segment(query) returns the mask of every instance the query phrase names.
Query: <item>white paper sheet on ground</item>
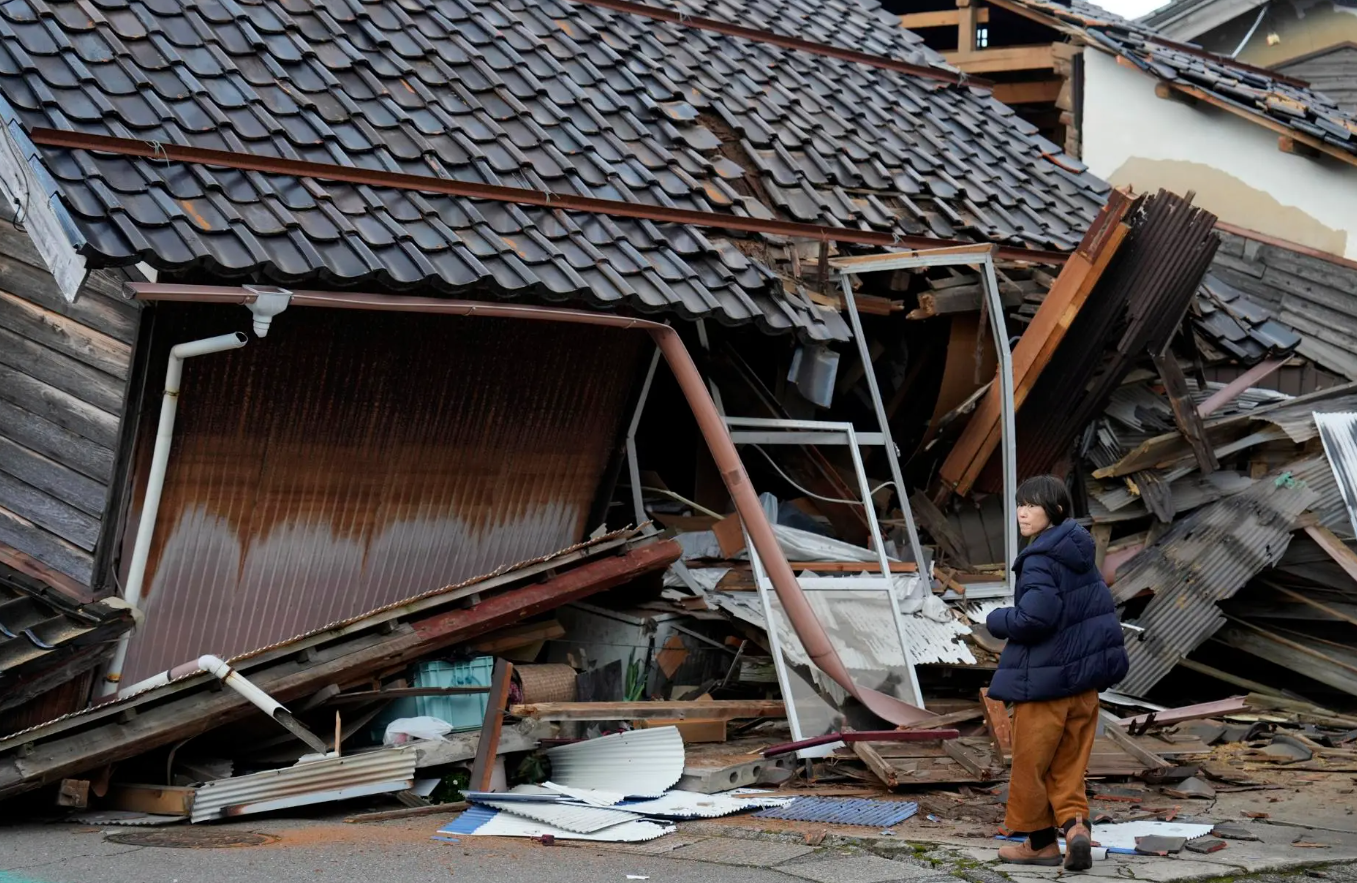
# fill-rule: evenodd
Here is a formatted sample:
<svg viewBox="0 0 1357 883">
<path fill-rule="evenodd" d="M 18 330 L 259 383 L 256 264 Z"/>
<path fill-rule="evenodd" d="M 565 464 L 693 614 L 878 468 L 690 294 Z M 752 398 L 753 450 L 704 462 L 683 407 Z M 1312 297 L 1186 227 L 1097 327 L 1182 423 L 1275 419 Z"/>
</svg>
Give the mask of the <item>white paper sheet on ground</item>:
<svg viewBox="0 0 1357 883">
<path fill-rule="evenodd" d="M 672 790 L 659 798 L 645 801 L 629 801 L 615 808 L 643 815 L 678 819 L 701 818 L 714 818 L 754 809 L 785 805 L 796 798 L 736 797 L 725 793 L 707 794 L 677 790 Z"/>
<path fill-rule="evenodd" d="M 1170 837 L 1185 837 L 1189 840 L 1209 834 L 1213 826 L 1209 824 L 1196 824 L 1154 821 L 1138 821 L 1094 826 L 1093 839 L 1103 847 L 1115 849 L 1135 850 L 1136 838 L 1154 835 Z"/>
<path fill-rule="evenodd" d="M 551 782 L 545 782 L 542 787 L 567 796 L 590 806 L 603 807 L 611 807 L 626 799 L 626 795 L 620 793 L 581 788 L 575 788 L 561 785 Z"/>
<path fill-rule="evenodd" d="M 593 833 L 582 833 L 569 831 L 505 812 L 499 812 L 471 832 L 456 831 L 448 832 L 461 836 L 537 837 L 548 835 L 561 840 L 580 840 L 610 842 L 642 842 L 652 840 L 677 830 L 676 825 L 645 821 L 625 822 Z"/>
</svg>

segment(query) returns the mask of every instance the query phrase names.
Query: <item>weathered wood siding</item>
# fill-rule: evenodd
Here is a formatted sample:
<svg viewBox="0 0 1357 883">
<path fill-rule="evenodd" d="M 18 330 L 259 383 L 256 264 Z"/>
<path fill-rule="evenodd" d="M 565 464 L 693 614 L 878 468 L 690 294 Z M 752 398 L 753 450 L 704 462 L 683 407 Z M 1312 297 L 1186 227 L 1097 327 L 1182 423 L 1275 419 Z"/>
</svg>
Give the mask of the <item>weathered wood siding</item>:
<svg viewBox="0 0 1357 883">
<path fill-rule="evenodd" d="M 1357 335 L 1351 331 L 1357 321 L 1357 269 L 1310 255 L 1221 232 L 1222 244 L 1209 271 L 1246 292 L 1273 311 L 1273 315 L 1304 336 L 1298 353 L 1313 360 L 1322 368 L 1357 381 Z"/>
<path fill-rule="evenodd" d="M 55 571 L 88 589 L 95 586 L 94 562 L 109 499 L 139 317 L 139 306 L 120 297 L 121 275 L 105 271 L 92 271 L 75 303 L 66 303 L 25 233 L 0 222 L 0 550 L 41 570 Z"/>
<path fill-rule="evenodd" d="M 1308 81 L 1312 89 L 1322 93 L 1333 99 L 1340 108 L 1350 113 L 1357 113 L 1357 44 L 1347 43 L 1333 47 L 1330 51 L 1310 54 L 1302 59 L 1277 65 L 1277 69 L 1289 75 Z"/>
</svg>

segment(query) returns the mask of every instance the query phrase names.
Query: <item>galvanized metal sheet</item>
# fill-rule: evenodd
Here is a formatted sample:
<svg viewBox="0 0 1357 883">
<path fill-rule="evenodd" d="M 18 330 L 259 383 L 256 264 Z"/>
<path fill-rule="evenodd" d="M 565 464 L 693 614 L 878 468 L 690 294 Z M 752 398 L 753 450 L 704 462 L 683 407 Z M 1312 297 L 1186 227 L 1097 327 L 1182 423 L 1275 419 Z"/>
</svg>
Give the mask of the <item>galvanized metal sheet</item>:
<svg viewBox="0 0 1357 883">
<path fill-rule="evenodd" d="M 766 809 L 754 814 L 759 818 L 765 818 L 866 826 L 881 828 L 891 827 L 913 816 L 918 811 L 918 804 L 911 802 L 874 800 L 861 798 L 840 798 L 800 797 L 787 806 Z"/>
<path fill-rule="evenodd" d="M 1313 418 L 1319 429 L 1325 453 L 1338 486 L 1354 532 L 1357 533 L 1357 413 L 1349 411 L 1334 413 L 1314 413 Z"/>
<path fill-rule="evenodd" d="M 562 802 L 501 801 L 478 799 L 476 802 L 507 813 L 577 833 L 591 833 L 626 822 L 640 820 L 643 815 L 614 808 L 605 808 Z"/>
<path fill-rule="evenodd" d="M 547 752 L 552 768 L 552 782 L 572 788 L 596 789 L 640 797 L 659 797 L 682 777 L 685 756 L 682 738 L 676 727 L 660 727 L 615 734 L 551 749 Z"/>
<path fill-rule="evenodd" d="M 649 821 L 629 821 L 590 833 L 575 832 L 483 806 L 473 804 L 456 819 L 439 830 L 439 834 L 469 836 L 541 837 L 548 834 L 558 839 L 615 842 L 641 842 L 655 839 L 676 830 L 676 826 Z"/>
<path fill-rule="evenodd" d="M 287 346 L 261 345 L 186 363 L 175 441 L 147 575 L 147 622 L 132 643 L 124 679 L 134 682 L 209 651 L 226 658 L 436 587 L 569 545 L 581 539 L 619 428 L 645 338 L 622 330 L 488 319 L 471 323 L 451 318 L 335 310 L 299 310 L 275 329 Z M 231 326 L 237 308 L 194 307 L 188 312 L 164 308 L 157 324 L 157 358 L 166 345 Z"/>
<path fill-rule="evenodd" d="M 1319 457 L 1296 463 L 1291 469 L 1259 480 L 1252 489 L 1209 505 L 1176 522 L 1160 541 L 1134 558 L 1112 588 L 1119 601 L 1124 601 L 1149 588 L 1155 595 L 1135 624 L 1145 629 L 1140 639 L 1127 642 L 1130 670 L 1117 688 L 1132 695 L 1144 695 L 1184 657 L 1217 631 L 1226 621 L 1216 603 L 1237 593 L 1251 577 L 1278 562 L 1288 547 L 1296 518 L 1323 498 L 1310 484 L 1310 479 L 1324 476 L 1329 470 Z"/>
<path fill-rule="evenodd" d="M 297 806 L 354 796 L 403 790 L 413 785 L 416 759 L 416 752 L 397 749 L 386 749 L 344 757 L 302 762 L 289 768 L 218 780 L 200 786 L 194 800 L 192 821 L 196 823 L 285 806 Z"/>
<path fill-rule="evenodd" d="M 653 800 L 624 802 L 620 807 L 644 816 L 674 819 L 715 818 L 758 809 L 784 806 L 796 799 L 761 796 L 752 792 L 744 792 L 737 796 L 735 792 L 710 794 L 678 790 L 671 790 L 661 797 Z"/>
</svg>

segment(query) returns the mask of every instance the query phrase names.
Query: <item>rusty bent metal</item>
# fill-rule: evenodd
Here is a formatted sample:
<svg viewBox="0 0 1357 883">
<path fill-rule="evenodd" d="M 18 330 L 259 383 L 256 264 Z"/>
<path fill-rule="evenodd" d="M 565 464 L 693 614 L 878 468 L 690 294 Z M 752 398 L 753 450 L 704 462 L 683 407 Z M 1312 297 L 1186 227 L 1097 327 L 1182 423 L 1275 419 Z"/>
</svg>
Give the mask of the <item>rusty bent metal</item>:
<svg viewBox="0 0 1357 883">
<path fill-rule="evenodd" d="M 557 308 L 347 292 L 293 291 L 290 305 L 345 309 L 389 311 L 549 321 L 642 330 L 650 334 L 671 369 L 689 405 L 753 545 L 796 632 L 813 663 L 877 716 L 898 726 L 931 718 L 931 713 L 886 694 L 856 684 L 809 605 L 777 540 L 721 417 L 696 366 L 677 332 L 668 325 L 641 319 Z M 144 283 L 132 283 L 128 286 L 139 300 L 247 304 L 254 302 L 255 292 L 239 287 Z"/>
</svg>

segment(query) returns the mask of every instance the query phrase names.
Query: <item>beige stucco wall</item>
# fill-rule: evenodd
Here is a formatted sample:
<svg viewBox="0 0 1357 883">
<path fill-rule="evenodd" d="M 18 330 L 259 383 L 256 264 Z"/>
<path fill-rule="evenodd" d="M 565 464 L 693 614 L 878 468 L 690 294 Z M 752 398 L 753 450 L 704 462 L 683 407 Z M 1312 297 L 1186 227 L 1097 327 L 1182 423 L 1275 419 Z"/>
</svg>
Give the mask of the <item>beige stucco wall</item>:
<svg viewBox="0 0 1357 883">
<path fill-rule="evenodd" d="M 1196 192 L 1196 203 L 1218 215 L 1224 221 L 1349 258 L 1357 258 L 1357 167 L 1326 158 L 1316 160 L 1279 151 L 1276 132 L 1220 109 L 1157 98 L 1153 77 L 1120 65 L 1109 54 L 1086 50 L 1082 158 L 1094 173 L 1114 184 L 1145 192 L 1162 187 L 1179 193 Z"/>
</svg>

